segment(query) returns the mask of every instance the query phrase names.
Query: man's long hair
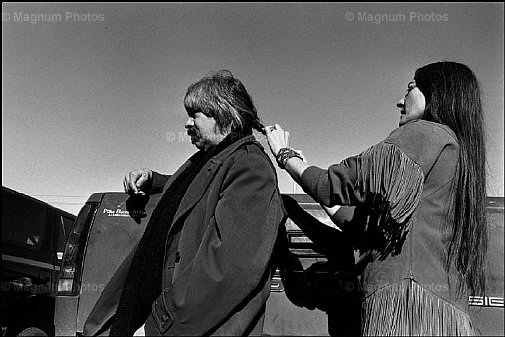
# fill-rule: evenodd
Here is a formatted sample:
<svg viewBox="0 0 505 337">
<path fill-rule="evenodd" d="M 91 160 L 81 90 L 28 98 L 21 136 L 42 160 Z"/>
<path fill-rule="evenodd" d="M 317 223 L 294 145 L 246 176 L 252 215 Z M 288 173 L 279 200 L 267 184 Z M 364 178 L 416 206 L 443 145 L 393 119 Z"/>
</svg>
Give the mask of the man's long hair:
<svg viewBox="0 0 505 337">
<path fill-rule="evenodd" d="M 186 110 L 189 114 L 201 112 L 207 116 L 215 119 L 219 131 L 233 132 L 246 135 L 251 134 L 253 128 L 261 132 L 262 126 L 252 99 L 242 83 L 232 75 L 231 71 L 225 70 L 221 70 L 203 78 L 188 87 L 184 100 L 184 105 Z"/>
<path fill-rule="evenodd" d="M 459 143 L 459 155 L 457 169 L 453 184 L 453 198 L 450 210 L 447 216 L 452 228 L 452 234 L 447 246 L 447 270 L 453 265 L 459 273 L 458 290 L 462 291 L 465 287 L 473 295 L 484 294 L 485 288 L 485 275 L 486 257 L 488 242 L 486 217 L 485 213 L 486 191 L 486 153 L 483 111 L 482 107 L 478 82 L 473 72 L 465 65 L 458 63 L 445 61 L 427 65 L 417 70 L 414 78 L 416 85 L 426 97 L 426 107 L 423 119 L 443 124 L 449 126 L 455 134 Z"/>
</svg>

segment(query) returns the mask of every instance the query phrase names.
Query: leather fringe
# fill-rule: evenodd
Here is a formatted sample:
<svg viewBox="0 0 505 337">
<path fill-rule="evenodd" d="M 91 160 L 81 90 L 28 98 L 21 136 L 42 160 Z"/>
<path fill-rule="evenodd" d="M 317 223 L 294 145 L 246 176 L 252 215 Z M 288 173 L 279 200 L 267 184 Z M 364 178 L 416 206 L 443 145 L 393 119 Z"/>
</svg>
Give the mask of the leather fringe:
<svg viewBox="0 0 505 337">
<path fill-rule="evenodd" d="M 452 304 L 425 289 L 411 278 L 381 289 L 365 299 L 362 305 L 362 336 L 471 336 L 475 335 L 469 315 L 465 313 Z"/>
<path fill-rule="evenodd" d="M 361 174 L 358 178 L 358 186 L 363 194 L 364 192 L 371 197 L 371 210 L 369 224 L 375 227 L 381 237 L 382 241 L 375 249 L 378 253 L 379 260 L 383 260 L 390 254 L 395 255 L 399 253 L 408 232 L 411 217 L 419 202 L 423 189 L 424 175 L 421 167 L 396 146 L 392 144 L 381 142 L 360 154 L 358 161 L 358 170 Z"/>
</svg>

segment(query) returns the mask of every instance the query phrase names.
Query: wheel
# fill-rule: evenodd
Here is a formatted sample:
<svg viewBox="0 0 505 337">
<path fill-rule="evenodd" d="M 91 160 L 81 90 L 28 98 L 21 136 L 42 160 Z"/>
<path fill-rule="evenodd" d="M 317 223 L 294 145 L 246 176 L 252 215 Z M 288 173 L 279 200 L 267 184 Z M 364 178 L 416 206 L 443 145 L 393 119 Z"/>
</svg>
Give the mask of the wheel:
<svg viewBox="0 0 505 337">
<path fill-rule="evenodd" d="M 28 336 L 42 336 L 47 337 L 47 334 L 42 330 L 38 328 L 34 327 L 28 327 L 30 328 L 26 328 L 17 334 L 17 336 L 21 337 Z"/>
</svg>

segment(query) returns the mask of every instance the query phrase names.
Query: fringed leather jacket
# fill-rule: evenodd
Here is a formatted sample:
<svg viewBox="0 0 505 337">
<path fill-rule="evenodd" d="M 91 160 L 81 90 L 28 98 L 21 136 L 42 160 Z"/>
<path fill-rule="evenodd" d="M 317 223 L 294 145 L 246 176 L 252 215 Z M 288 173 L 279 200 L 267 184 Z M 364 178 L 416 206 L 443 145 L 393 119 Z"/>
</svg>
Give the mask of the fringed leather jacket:
<svg viewBox="0 0 505 337">
<path fill-rule="evenodd" d="M 355 243 L 360 250 L 368 252 L 369 260 L 364 269 L 361 279 L 363 301 L 362 334 L 381 335 L 393 333 L 403 335 L 415 334 L 436 335 L 472 334 L 471 322 L 467 313 L 466 296 L 457 293 L 457 275 L 454 269 L 446 270 L 446 244 L 450 238 L 452 226 L 446 219 L 453 199 L 453 183 L 458 163 L 459 147 L 456 137 L 449 127 L 436 123 L 417 119 L 397 128 L 383 141 L 363 152 L 325 170 L 311 166 L 303 172 L 301 184 L 305 191 L 317 201 L 327 206 L 342 205 L 353 205 L 365 220 Z"/>
</svg>

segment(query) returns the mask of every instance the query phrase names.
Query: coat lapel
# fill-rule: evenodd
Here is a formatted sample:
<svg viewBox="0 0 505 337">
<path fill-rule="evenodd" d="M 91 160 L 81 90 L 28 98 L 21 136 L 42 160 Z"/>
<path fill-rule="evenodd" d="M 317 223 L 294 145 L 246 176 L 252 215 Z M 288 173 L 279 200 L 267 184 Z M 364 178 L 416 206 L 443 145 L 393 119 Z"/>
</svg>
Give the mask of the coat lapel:
<svg viewBox="0 0 505 337">
<path fill-rule="evenodd" d="M 165 184 L 163 188 L 162 195 L 166 194 L 165 193 L 172 184 L 182 173 L 191 163 L 191 158 L 186 161 L 169 179 Z"/>
<path fill-rule="evenodd" d="M 184 196 L 173 220 L 172 224 L 176 223 L 180 217 L 186 213 L 190 209 L 199 201 L 204 194 L 218 170 L 221 165 L 221 162 L 217 162 L 214 158 L 209 161 L 195 178 L 193 182 L 190 185 Z M 172 225 L 170 229 L 174 228 Z"/>
<path fill-rule="evenodd" d="M 230 146 L 208 162 L 197 175 L 189 187 L 183 198 L 171 224 L 168 235 L 170 235 L 173 227 L 172 224 L 176 223 L 180 217 L 184 215 L 189 210 L 201 199 L 224 161 L 237 149 L 242 145 L 247 143 L 256 142 L 254 136 L 248 136 L 236 142 Z M 181 172 L 181 169 L 187 167 L 187 161 L 174 175 L 170 183 L 174 181 L 174 177 Z"/>
</svg>

